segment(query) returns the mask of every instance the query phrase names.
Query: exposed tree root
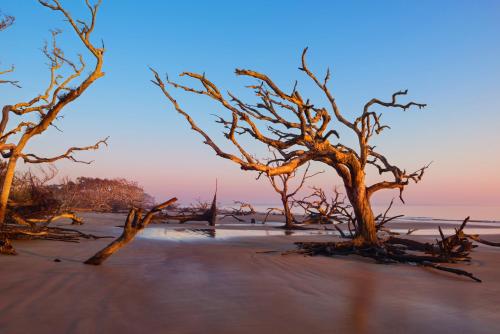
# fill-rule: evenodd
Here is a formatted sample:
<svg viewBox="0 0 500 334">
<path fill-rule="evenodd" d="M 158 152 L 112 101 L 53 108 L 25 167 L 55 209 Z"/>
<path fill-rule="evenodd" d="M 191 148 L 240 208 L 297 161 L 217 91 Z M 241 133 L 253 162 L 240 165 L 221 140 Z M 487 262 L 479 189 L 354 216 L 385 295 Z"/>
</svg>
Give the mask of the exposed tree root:
<svg viewBox="0 0 500 334">
<path fill-rule="evenodd" d="M 391 236 L 386 239 L 379 239 L 379 244 L 372 244 L 366 243 L 361 239 L 357 238 L 348 241 L 332 242 L 299 242 L 295 243 L 299 249 L 293 252 L 312 256 L 317 255 L 333 256 L 336 255 L 349 255 L 353 254 L 374 259 L 378 263 L 399 263 L 414 264 L 426 267 L 468 277 L 478 282 L 482 281 L 471 273 L 461 269 L 453 268 L 441 265 L 443 263 L 452 263 L 469 262 L 471 258 L 469 255 L 473 248 L 478 247 L 471 240 L 491 246 L 500 246 L 500 243 L 490 242 L 482 239 L 478 236 L 465 234 L 463 231 L 470 217 L 467 217 L 458 229 L 455 230 L 455 234 L 445 237 L 440 227 L 441 240 L 431 243 Z"/>
</svg>

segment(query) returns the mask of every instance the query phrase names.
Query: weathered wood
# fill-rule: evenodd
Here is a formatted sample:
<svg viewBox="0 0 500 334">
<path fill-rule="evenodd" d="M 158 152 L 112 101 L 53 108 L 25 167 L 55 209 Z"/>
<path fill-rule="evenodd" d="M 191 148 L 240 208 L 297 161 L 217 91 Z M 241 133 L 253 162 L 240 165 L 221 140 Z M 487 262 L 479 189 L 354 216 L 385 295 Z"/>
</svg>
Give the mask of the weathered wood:
<svg viewBox="0 0 500 334">
<path fill-rule="evenodd" d="M 478 235 L 474 235 L 466 234 L 466 237 L 479 243 L 490 246 L 496 247 L 500 247 L 500 243 L 498 242 L 494 242 L 483 239 Z"/>
<path fill-rule="evenodd" d="M 235 214 L 226 214 L 224 215 L 220 218 L 221 220 L 227 218 L 227 217 L 231 217 L 235 219 L 239 222 L 243 222 L 246 221 Z"/>
<path fill-rule="evenodd" d="M 475 247 L 469 239 L 489 245 L 500 247 L 500 243 L 487 242 L 476 235 L 468 235 L 463 232 L 470 217 L 467 217 L 463 222 L 460 227 L 455 230 L 455 234 L 445 237 L 440 229 L 441 239 L 434 243 L 420 242 L 415 240 L 396 237 L 392 236 L 387 239 L 380 241 L 378 245 L 374 245 L 361 239 L 351 241 L 333 242 L 297 242 L 298 252 L 307 255 L 324 255 L 328 256 L 353 254 L 371 258 L 380 263 L 398 263 L 415 264 L 446 272 L 468 277 L 478 282 L 482 281 L 473 274 L 458 268 L 453 268 L 441 265 L 443 263 L 451 263 L 470 262 L 469 252 Z"/>
<path fill-rule="evenodd" d="M 370 199 L 373 194 L 384 189 L 397 189 L 401 192 L 411 182 L 420 182 L 427 165 L 411 173 L 390 163 L 386 157 L 375 151 L 375 147 L 370 143 L 370 139 L 389 127 L 381 123 L 381 115 L 371 110 L 375 106 L 405 110 L 414 106 L 422 109 L 426 104 L 411 102 L 402 104 L 398 101 L 399 97 L 406 95 L 407 91 L 397 91 L 388 102 L 372 98 L 363 108 L 358 117 L 351 121 L 345 118 L 328 87 L 330 76 L 329 70 L 323 80 L 319 80 L 306 64 L 307 47 L 302 54 L 302 70 L 328 100 L 327 108 L 304 99 L 295 85 L 291 93 L 287 93 L 283 90 L 265 74 L 245 69 L 236 69 L 236 75 L 250 78 L 257 81 L 256 85 L 247 86 L 257 95 L 257 100 L 249 103 L 243 101 L 231 93 L 226 97 L 218 87 L 203 74 L 185 72 L 180 75 L 194 80 L 200 84 L 200 88 L 191 87 L 172 81 L 167 77 L 165 83 L 156 70 L 151 69 L 154 77 L 153 83 L 158 86 L 164 95 L 179 114 L 183 116 L 192 128 L 204 138 L 204 143 L 211 147 L 218 156 L 240 165 L 242 170 L 256 171 L 272 178 L 277 176 L 282 177 L 295 173 L 299 167 L 312 161 L 318 161 L 331 167 L 341 178 L 356 221 L 355 229 L 357 238 L 361 238 L 375 245 L 379 243 Z M 190 115 L 171 94 L 166 87 L 173 87 L 191 93 L 203 95 L 214 100 L 228 112 L 229 117 L 217 116 L 217 122 L 223 126 L 225 136 L 236 149 L 238 154 L 228 153 L 215 143 L 207 133 L 199 127 Z M 279 159 L 258 159 L 255 154 L 248 152 L 240 139 L 244 136 L 248 136 L 280 153 Z M 349 147 L 341 143 L 339 133 L 331 127 L 343 126 L 357 137 L 359 146 Z M 382 175 L 390 175 L 389 179 L 368 185 L 365 177 L 367 166 L 374 168 Z M 282 197 L 287 224 L 292 224 L 292 217 Z"/>
<path fill-rule="evenodd" d="M 56 214 L 47 218 L 22 218 L 21 216 L 17 215 L 14 216 L 17 221 L 21 224 L 21 219 L 24 220 L 24 225 L 28 225 L 35 226 L 38 224 L 40 225 L 47 226 L 52 223 L 58 220 L 65 219 L 70 219 L 72 225 L 82 225 L 84 220 L 72 212 L 64 212 L 62 213 Z"/>
<path fill-rule="evenodd" d="M 345 197 L 342 197 L 337 188 L 334 189 L 334 195 L 329 200 L 324 190 L 318 187 L 311 187 L 314 192 L 300 200 L 295 200 L 294 205 L 302 208 L 306 217 L 303 223 L 306 224 L 331 224 L 343 238 L 351 238 L 354 236 L 356 221 L 349 204 L 345 202 Z M 337 225 L 347 223 L 347 229 L 349 234 L 347 234 Z"/>
<path fill-rule="evenodd" d="M 167 201 L 154 207 L 143 216 L 142 209 L 132 208 L 129 212 L 121 235 L 107 246 L 83 263 L 87 264 L 98 265 L 102 264 L 105 260 L 135 238 L 138 232 L 144 229 L 152 220 L 153 216 L 177 201 L 177 198 L 172 198 Z"/>
<path fill-rule="evenodd" d="M 187 222 L 202 221 L 208 222 L 210 226 L 215 226 L 217 221 L 217 216 L 218 212 L 217 205 L 216 200 L 217 202 L 217 190 L 215 193 L 209 209 L 206 210 L 200 214 L 195 213 L 187 214 L 170 214 L 166 213 L 160 216 L 161 219 L 172 220 L 176 220 L 179 224 L 183 224 Z"/>
<path fill-rule="evenodd" d="M 0 240 L 6 240 L 8 241 L 3 243 L 10 249 L 14 247 L 10 244 L 10 240 L 48 240 L 77 243 L 82 239 L 92 239 L 111 238 L 107 236 L 98 236 L 91 234 L 84 233 L 75 229 L 64 228 L 60 227 L 53 227 L 41 225 L 21 225 L 8 223 L 10 224 L 5 224 L 0 227 Z"/>
<path fill-rule="evenodd" d="M 5 237 L 0 237 L 0 254 L 5 255 L 17 255 L 17 253 L 13 247 L 10 242 L 10 240 Z"/>
</svg>

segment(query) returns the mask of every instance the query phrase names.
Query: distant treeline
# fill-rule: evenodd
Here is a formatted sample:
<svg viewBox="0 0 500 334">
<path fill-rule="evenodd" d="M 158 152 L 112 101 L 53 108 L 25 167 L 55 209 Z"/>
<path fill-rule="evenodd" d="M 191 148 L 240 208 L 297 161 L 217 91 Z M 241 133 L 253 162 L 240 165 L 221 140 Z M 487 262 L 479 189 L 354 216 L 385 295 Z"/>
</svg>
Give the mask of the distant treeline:
<svg viewBox="0 0 500 334">
<path fill-rule="evenodd" d="M 151 207 L 154 203 L 154 198 L 145 192 L 143 188 L 136 182 L 122 178 L 106 179 L 86 177 L 78 177 L 75 181 L 67 180 L 60 184 L 55 184 L 48 186 L 54 196 L 66 209 L 77 210 L 87 210 L 107 212 L 114 212 L 128 210 L 132 207 Z"/>
<path fill-rule="evenodd" d="M 30 171 L 16 172 L 13 181 L 11 195 L 9 201 L 11 209 L 28 217 L 39 216 L 67 211 L 86 211 L 115 212 L 128 210 L 133 206 L 147 208 L 154 204 L 154 198 L 145 192 L 143 188 L 136 182 L 122 178 L 106 179 L 87 177 L 79 177 L 74 180 L 66 178 L 60 183 L 51 182 L 57 174 L 57 169 L 52 167 L 35 174 Z M 5 173 L 5 164 L 0 164 L 0 182 L 3 178 Z"/>
</svg>

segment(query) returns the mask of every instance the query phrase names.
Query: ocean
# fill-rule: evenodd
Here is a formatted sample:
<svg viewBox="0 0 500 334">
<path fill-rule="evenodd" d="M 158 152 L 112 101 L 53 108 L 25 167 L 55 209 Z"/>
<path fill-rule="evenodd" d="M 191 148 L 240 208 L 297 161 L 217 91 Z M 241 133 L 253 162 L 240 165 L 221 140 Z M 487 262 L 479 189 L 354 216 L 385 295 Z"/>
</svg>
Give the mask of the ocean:
<svg viewBox="0 0 500 334">
<path fill-rule="evenodd" d="M 500 206 L 491 206 L 451 205 L 408 205 L 394 204 L 388 215 L 393 216 L 403 214 L 407 218 L 429 220 L 435 219 L 454 220 L 462 220 L 469 216 L 471 217 L 471 220 L 490 221 L 496 221 L 500 222 Z M 260 204 L 258 205 L 254 205 L 255 210 L 259 212 L 266 212 L 268 208 L 275 207 L 280 208 L 280 204 Z M 386 210 L 387 205 L 374 205 L 373 207 L 375 215 L 382 213 Z M 234 205 L 228 204 L 221 205 L 225 208 L 235 207 Z M 293 211 L 298 214 L 303 212 L 299 209 L 294 207 Z"/>
</svg>

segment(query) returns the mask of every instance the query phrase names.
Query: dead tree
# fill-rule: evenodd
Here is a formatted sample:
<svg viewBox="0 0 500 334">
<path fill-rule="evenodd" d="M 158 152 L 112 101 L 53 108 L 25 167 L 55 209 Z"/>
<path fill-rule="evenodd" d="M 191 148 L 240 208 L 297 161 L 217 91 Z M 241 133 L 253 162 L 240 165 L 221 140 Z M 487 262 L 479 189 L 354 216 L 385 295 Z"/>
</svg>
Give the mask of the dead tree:
<svg viewBox="0 0 500 334">
<path fill-rule="evenodd" d="M 381 122 L 381 114 L 375 108 L 392 108 L 404 111 L 412 107 L 425 108 L 425 104 L 411 101 L 402 104 L 399 99 L 407 94 L 407 90 L 395 92 L 388 101 L 373 98 L 365 104 L 356 118 L 349 120 L 337 104 L 334 96 L 329 88 L 330 72 L 326 72 L 324 79 L 319 79 L 309 68 L 306 62 L 307 48 L 303 51 L 300 68 L 327 99 L 327 106 L 315 105 L 300 93 L 296 83 L 289 94 L 265 74 L 245 69 L 237 69 L 235 74 L 257 80 L 256 84 L 246 86 L 253 90 L 258 99 L 257 103 L 246 103 L 231 92 L 224 95 L 219 88 L 203 74 L 185 72 L 180 75 L 193 79 L 201 85 L 197 88 L 171 81 L 168 77 L 163 81 L 158 73 L 152 69 L 154 77 L 153 83 L 158 86 L 177 112 L 184 117 L 194 131 L 198 132 L 217 155 L 240 165 L 241 169 L 260 172 L 272 176 L 294 173 L 297 168 L 311 161 L 321 162 L 331 167 L 343 181 L 344 188 L 355 218 L 356 226 L 354 238 L 348 241 L 325 243 L 298 243 L 299 248 L 309 254 L 357 254 L 371 257 L 380 262 L 395 262 L 416 263 L 442 270 L 454 271 L 438 266 L 439 262 L 455 262 L 467 259 L 460 252 L 447 254 L 447 247 L 438 247 L 446 243 L 443 238 L 442 243 L 432 247 L 433 253 L 415 255 L 406 252 L 405 248 L 411 252 L 418 248 L 425 253 L 428 246 L 419 246 L 402 238 L 394 245 L 394 239 L 381 239 L 377 234 L 377 223 L 370 200 L 375 193 L 389 189 L 399 190 L 400 200 L 406 186 L 411 182 L 420 182 L 429 164 L 411 172 L 397 166 L 370 143 L 372 138 L 390 127 Z M 218 117 L 218 122 L 224 125 L 224 135 L 236 150 L 236 154 L 225 151 L 203 130 L 172 95 L 167 87 L 172 87 L 183 91 L 208 97 L 229 112 L 230 118 Z M 278 151 L 284 157 L 275 166 L 261 162 L 244 148 L 241 140 L 241 136 L 247 136 Z M 341 128 L 355 136 L 357 144 L 351 147 L 340 141 Z M 450 246 L 467 249 L 472 248 L 468 243 L 471 238 L 456 236 Z M 383 178 L 372 184 L 367 184 L 366 175 L 368 167 L 374 168 Z M 463 231 L 457 230 L 458 236 Z"/>
<path fill-rule="evenodd" d="M 396 219 L 403 217 L 404 215 L 389 216 L 388 214 L 394 202 L 394 199 L 392 199 L 389 205 L 385 211 L 377 216 L 375 219 L 377 223 L 376 224 L 376 230 L 379 231 L 383 231 L 392 234 L 396 234 L 389 229 L 385 227 L 385 223 L 386 224 Z M 410 229 L 407 234 L 410 234 L 416 230 L 417 229 Z"/>
<path fill-rule="evenodd" d="M 389 127 L 381 123 L 381 115 L 374 111 L 374 107 L 385 107 L 405 110 L 413 106 L 424 108 L 425 104 L 410 102 L 402 104 L 398 101 L 399 97 L 406 95 L 408 91 L 399 91 L 393 94 L 390 101 L 374 99 L 365 104 L 359 117 L 351 121 L 346 118 L 338 106 L 328 86 L 330 75 L 329 70 L 321 82 L 306 64 L 306 48 L 303 53 L 301 69 L 323 93 L 329 103 L 327 107 L 313 105 L 310 100 L 304 98 L 295 85 L 291 93 L 287 93 L 266 75 L 252 70 L 237 69 L 235 74 L 257 80 L 256 84 L 250 86 L 260 100 L 256 103 L 246 103 L 230 92 L 226 98 L 221 92 L 218 87 L 203 74 L 187 72 L 180 74 L 199 81 L 201 88 L 195 88 L 170 81 L 167 76 L 165 84 L 155 70 L 153 83 L 157 85 L 179 113 L 185 118 L 194 130 L 203 136 L 205 142 L 221 157 L 239 164 L 243 170 L 252 170 L 265 173 L 270 176 L 293 173 L 298 167 L 311 161 L 318 161 L 332 167 L 342 180 L 357 221 L 356 242 L 360 244 L 378 244 L 374 216 L 370 202 L 371 195 L 383 189 L 399 189 L 401 193 L 410 181 L 418 182 L 422 177 L 427 165 L 413 172 L 408 172 L 390 163 L 386 157 L 369 144 L 370 139 Z M 226 127 L 225 137 L 234 145 L 241 156 L 223 151 L 204 130 L 200 128 L 167 89 L 167 85 L 189 92 L 206 96 L 216 101 L 231 114 L 231 118 L 227 120 L 221 117 L 221 121 Z M 240 144 L 239 137 L 246 135 L 280 152 L 284 158 L 276 165 L 270 165 L 260 162 Z M 365 171 L 367 166 L 375 166 L 380 174 L 389 174 L 393 178 L 368 185 L 365 181 Z M 354 133 L 358 140 L 358 148 L 349 147 L 341 143 L 336 127 L 342 127 Z M 268 131 L 264 131 L 258 124 L 266 124 Z"/>
<path fill-rule="evenodd" d="M 84 262 L 86 264 L 99 265 L 121 248 L 134 239 L 138 232 L 144 229 L 151 221 L 155 215 L 172 204 L 177 201 L 177 198 L 173 198 L 165 202 L 154 207 L 143 216 L 143 209 L 133 208 L 129 211 L 123 230 L 122 235 L 116 239 L 103 249 Z"/>
<path fill-rule="evenodd" d="M 303 223 L 308 224 L 332 224 L 342 237 L 352 237 L 356 229 L 356 220 L 351 208 L 350 204 L 346 203 L 345 198 L 341 194 L 336 187 L 334 190 L 334 195 L 329 199 L 324 190 L 318 187 L 312 187 L 313 192 L 309 195 L 300 200 L 294 200 L 293 205 L 303 209 L 305 217 Z M 337 225 L 347 223 L 347 234 Z"/>
<path fill-rule="evenodd" d="M 48 169 L 40 169 L 38 175 L 33 174 L 30 170 L 16 173 L 13 180 L 11 192 L 8 204 L 8 223 L 14 223 L 26 225 L 34 225 L 38 224 L 47 225 L 55 221 L 62 219 L 70 219 L 73 224 L 81 224 L 84 222 L 69 208 L 64 208 L 62 202 L 57 198 L 53 191 L 53 187 L 46 184 L 50 181 L 57 175 L 57 168 L 50 164 Z M 0 163 L 0 182 L 3 180 L 5 163 Z"/>
<path fill-rule="evenodd" d="M 231 213 L 235 215 L 249 215 L 257 213 L 252 205 L 252 204 L 246 202 L 240 201 L 233 201 L 234 204 L 239 206 L 236 208 L 232 208 L 232 212 Z"/>
<path fill-rule="evenodd" d="M 52 31 L 52 42 L 44 46 L 43 51 L 49 62 L 49 79 L 46 87 L 41 94 L 35 96 L 31 99 L 13 104 L 5 105 L 2 109 L 2 117 L 0 123 L 0 152 L 3 158 L 7 160 L 7 165 L 3 179 L 0 196 L 0 226 L 4 225 L 8 211 L 8 202 L 15 171 L 18 160 L 22 159 L 25 163 L 32 164 L 51 163 L 64 158 L 75 162 L 90 163 L 86 161 L 77 160 L 74 156 L 75 152 L 98 149 L 102 144 L 107 145 L 106 139 L 100 140 L 95 144 L 87 147 L 71 147 L 62 154 L 54 157 L 44 157 L 31 153 L 24 153 L 25 146 L 37 136 L 45 132 L 51 126 L 58 128 L 54 123 L 59 119 L 62 111 L 70 104 L 82 95 L 93 83 L 104 75 L 102 71 L 104 47 L 96 47 L 90 39 L 94 30 L 100 1 L 92 6 L 88 0 L 84 1 L 90 13 L 90 20 L 86 22 L 80 19 L 74 19 L 70 13 L 62 7 L 59 0 L 38 0 L 41 5 L 54 11 L 61 13 L 74 31 L 77 37 L 95 61 L 89 72 L 83 55 L 80 55 L 78 61 L 71 61 L 58 46 L 56 41 L 60 31 Z M 9 119 L 12 114 L 26 118 L 10 129 L 6 128 L 11 125 Z"/>
<path fill-rule="evenodd" d="M 235 219 L 240 222 L 244 222 L 245 220 L 239 217 L 255 214 L 256 212 L 253 206 L 249 203 L 248 203 L 241 201 L 233 201 L 234 204 L 239 206 L 238 207 L 234 207 L 229 209 L 230 210 L 223 210 L 223 215 L 220 219 L 224 219 L 228 217 L 231 217 Z"/>
<path fill-rule="evenodd" d="M 272 211 L 281 211 L 285 218 L 285 228 L 289 229 L 297 227 L 295 226 L 296 221 L 291 209 L 293 197 L 301 190 L 307 180 L 322 172 L 310 174 L 309 172 L 310 164 L 308 163 L 304 171 L 298 184 L 293 189 L 290 183 L 296 176 L 298 170 L 288 173 L 273 175 L 265 174 L 275 191 L 279 194 L 282 205 L 282 209 L 274 208 L 269 208 L 264 220 L 265 222 Z M 277 164 L 279 160 L 273 152 L 274 158 L 269 163 L 270 165 Z"/>
<path fill-rule="evenodd" d="M 204 221 L 208 222 L 210 226 L 215 226 L 217 219 L 217 212 L 218 214 L 217 205 L 217 191 L 216 191 L 213 198 L 212 202 L 208 208 L 208 203 L 199 202 L 197 206 L 186 209 L 182 209 L 180 212 L 170 213 L 165 213 L 158 218 L 165 220 L 176 220 L 179 224 L 183 224 L 189 221 Z"/>
<path fill-rule="evenodd" d="M 27 225 L 19 224 L 5 224 L 2 228 L 0 235 L 0 254 L 7 255 L 15 255 L 17 254 L 15 250 L 11 245 L 10 240 L 51 240 L 56 241 L 78 243 L 82 239 L 90 239 L 92 240 L 104 238 L 111 238 L 108 236 L 98 236 L 91 234 L 84 233 L 75 229 L 59 227 L 53 227 L 46 224 L 39 225 L 25 224 Z"/>
<path fill-rule="evenodd" d="M 45 183 L 52 179 L 56 174 L 57 170 L 53 168 L 47 171 L 43 169 L 39 175 L 32 174 L 31 171 L 17 172 L 14 178 L 11 194 L 8 205 L 8 212 L 6 223 L 0 227 L 0 254 L 15 255 L 16 253 L 9 240 L 52 240 L 68 242 L 79 242 L 80 239 L 97 239 L 102 237 L 83 233 L 73 229 L 52 226 L 54 222 L 62 219 L 71 220 L 72 224 L 82 224 L 82 219 L 72 212 L 65 210 L 61 210 L 61 203 L 54 195 L 52 191 L 52 187 Z M 0 162 L 0 183 L 3 178 L 5 163 Z"/>
</svg>

